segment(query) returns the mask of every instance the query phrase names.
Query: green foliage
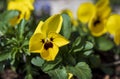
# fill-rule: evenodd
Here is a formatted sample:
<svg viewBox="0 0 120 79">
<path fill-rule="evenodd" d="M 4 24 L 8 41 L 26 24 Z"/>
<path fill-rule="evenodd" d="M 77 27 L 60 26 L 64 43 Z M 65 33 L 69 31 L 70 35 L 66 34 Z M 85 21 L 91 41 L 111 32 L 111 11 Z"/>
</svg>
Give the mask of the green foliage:
<svg viewBox="0 0 120 79">
<path fill-rule="evenodd" d="M 11 19 L 19 15 L 19 12 L 14 10 L 12 11 L 13 10 L 9 11 L 6 11 L 0 15 L 0 21 L 5 22 L 3 23 L 8 23 Z"/>
<path fill-rule="evenodd" d="M 21 73 L 25 73 L 24 76 L 25 79 L 32 79 L 35 77 L 34 76 L 42 74 L 40 72 L 48 74 L 51 78 L 52 79 L 68 79 L 68 73 L 74 74 L 73 75 L 73 79 L 74 77 L 74 76 L 78 78 L 76 79 L 92 79 L 92 69 L 96 68 L 100 68 L 103 71 L 108 74 L 112 74 L 112 69 L 103 65 L 100 55 L 101 53 L 105 53 L 111 51 L 115 54 L 117 53 L 118 55 L 120 52 L 120 51 L 119 47 L 115 46 L 112 39 L 107 36 L 109 35 L 105 35 L 98 37 L 96 37 L 92 36 L 88 28 L 87 24 L 78 23 L 78 26 L 74 27 L 73 26 L 71 22 L 71 18 L 66 14 L 61 14 L 63 21 L 61 30 L 60 34 L 70 41 L 71 42 L 67 45 L 59 48 L 59 51 L 54 61 L 46 61 L 40 57 L 40 54 L 34 54 L 36 53 L 31 54 L 29 50 L 29 41 L 31 36 L 34 32 L 38 23 L 36 21 L 33 16 L 33 14 L 29 20 L 22 19 L 19 24 L 14 25 L 14 26 L 10 24 L 10 20 L 19 15 L 20 14 L 19 11 L 14 11 L 16 10 L 7 11 L 7 10 L 2 13 L 0 13 L 0 71 L 4 71 L 4 68 L 8 66 L 16 71 L 18 70 L 18 74 Z M 44 17 L 43 20 L 47 17 L 41 16 Z"/>
<path fill-rule="evenodd" d="M 70 73 L 72 73 L 76 76 L 77 76 L 78 79 L 91 79 L 92 77 L 91 71 L 88 65 L 84 62 L 81 62 L 77 63 L 75 67 L 72 66 L 68 66 L 67 69 Z"/>
<path fill-rule="evenodd" d="M 114 45 L 113 41 L 109 40 L 107 39 L 109 38 L 103 37 L 100 37 L 96 38 L 96 44 L 97 42 L 96 46 L 97 44 L 97 49 L 101 50 L 102 51 L 107 51 L 113 48 L 114 46 Z"/>
<path fill-rule="evenodd" d="M 53 70 L 49 71 L 48 73 L 51 77 L 53 79 L 67 79 L 68 75 L 66 70 L 63 66 L 62 68 L 60 68 Z"/>
<path fill-rule="evenodd" d="M 41 58 L 39 57 L 35 57 L 37 58 L 33 58 L 31 61 L 31 63 L 37 66 L 41 67 L 45 61 Z"/>
<path fill-rule="evenodd" d="M 71 34 L 71 28 L 72 30 L 71 25 L 71 21 L 69 16 L 65 14 L 62 14 L 63 20 L 63 25 L 61 31 L 64 37 L 66 37 L 68 40 Z M 66 29 L 67 29 L 67 30 L 66 31 Z"/>
</svg>

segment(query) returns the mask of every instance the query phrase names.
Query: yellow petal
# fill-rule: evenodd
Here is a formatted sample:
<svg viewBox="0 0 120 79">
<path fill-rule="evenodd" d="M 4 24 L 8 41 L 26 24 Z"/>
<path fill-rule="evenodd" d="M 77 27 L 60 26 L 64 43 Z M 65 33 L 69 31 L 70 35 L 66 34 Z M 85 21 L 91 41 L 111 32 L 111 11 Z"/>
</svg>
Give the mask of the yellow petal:
<svg viewBox="0 0 120 79">
<path fill-rule="evenodd" d="M 120 30 L 116 31 L 114 38 L 114 43 L 115 41 L 116 45 L 120 45 Z"/>
<path fill-rule="evenodd" d="M 109 17 L 111 12 L 111 8 L 109 6 L 107 7 L 103 10 L 102 9 L 103 14 L 101 13 L 102 14 L 101 17 L 102 19 L 107 18 Z M 100 13 L 100 12 L 99 11 L 99 13 Z"/>
<path fill-rule="evenodd" d="M 30 39 L 29 44 L 29 48 L 30 52 L 40 53 L 42 48 L 43 44 L 42 40 L 46 38 L 41 34 L 39 33 L 35 33 L 37 34 L 33 34 L 33 35 Z"/>
<path fill-rule="evenodd" d="M 109 17 L 111 12 L 111 8 L 109 6 L 105 6 L 101 8 L 98 8 L 97 10 L 97 14 L 101 19 L 105 19 Z"/>
<path fill-rule="evenodd" d="M 94 6 L 95 5 L 89 2 L 87 2 L 82 4 L 81 4 L 78 9 L 77 14 L 79 20 L 83 23 L 87 23 L 92 17 L 96 15 L 96 7 Z"/>
<path fill-rule="evenodd" d="M 108 19 L 106 26 L 107 29 L 110 34 L 115 35 L 115 33 L 119 28 L 120 30 L 120 15 L 116 14 L 112 14 L 114 15 L 111 15 Z"/>
<path fill-rule="evenodd" d="M 42 25 L 43 27 L 44 22 L 42 21 L 40 21 L 34 33 L 34 34 L 37 33 L 42 33 L 41 30 Z"/>
<path fill-rule="evenodd" d="M 72 73 L 68 73 L 68 79 L 72 79 L 73 75 Z"/>
<path fill-rule="evenodd" d="M 98 20 L 97 22 L 97 20 L 93 18 L 90 22 L 89 21 L 88 27 L 90 30 L 93 36 L 100 36 L 106 33 L 105 22 L 104 20 Z M 99 22 L 98 23 L 98 21 L 99 21 Z"/>
<path fill-rule="evenodd" d="M 67 9 L 64 10 L 63 9 L 61 13 L 68 14 L 66 15 L 70 16 L 71 19 L 73 19 L 73 14 L 71 10 Z"/>
<path fill-rule="evenodd" d="M 78 22 L 73 16 L 73 14 L 71 10 L 67 9 L 63 10 L 62 10 L 61 14 L 62 13 L 66 14 L 70 17 L 72 25 L 77 26 L 78 26 Z"/>
<path fill-rule="evenodd" d="M 48 34 L 48 38 L 51 39 L 52 38 L 54 40 L 50 40 L 57 45 L 59 47 L 63 46 L 69 43 L 69 41 L 59 34 L 51 32 Z"/>
<path fill-rule="evenodd" d="M 98 0 L 96 4 L 96 7 L 99 8 L 103 7 L 104 6 L 108 6 L 109 4 L 109 0 Z"/>
<path fill-rule="evenodd" d="M 76 26 L 78 26 L 78 22 L 79 23 L 76 19 L 73 19 L 71 20 L 73 25 Z"/>
<path fill-rule="evenodd" d="M 17 18 L 12 19 L 11 22 L 12 25 L 18 24 L 21 20 L 21 19 L 25 18 L 23 19 L 29 20 L 31 14 L 31 10 L 30 10 L 28 5 L 27 5 L 25 1 L 23 2 L 24 1 L 20 2 L 22 1 L 9 1 L 8 4 L 7 9 L 10 10 L 18 10 L 20 13 L 19 17 Z M 31 5 L 32 7 L 32 4 Z M 14 21 L 15 20 L 17 21 Z"/>
<path fill-rule="evenodd" d="M 59 14 L 55 14 L 57 15 L 54 15 L 49 18 L 45 21 L 43 26 L 41 28 L 42 33 L 45 33 L 46 34 L 50 32 L 54 32 L 59 33 L 60 32 L 63 20 L 61 15 Z"/>
<path fill-rule="evenodd" d="M 55 58 L 59 50 L 59 49 L 53 42 L 53 47 L 48 49 L 49 50 L 44 49 L 44 46 L 40 54 L 42 58 L 48 61 L 53 61 Z"/>
<path fill-rule="evenodd" d="M 27 0 L 28 1 L 24 1 L 25 6 L 29 8 L 30 10 L 34 10 L 34 8 L 32 4 L 32 3 Z"/>
</svg>

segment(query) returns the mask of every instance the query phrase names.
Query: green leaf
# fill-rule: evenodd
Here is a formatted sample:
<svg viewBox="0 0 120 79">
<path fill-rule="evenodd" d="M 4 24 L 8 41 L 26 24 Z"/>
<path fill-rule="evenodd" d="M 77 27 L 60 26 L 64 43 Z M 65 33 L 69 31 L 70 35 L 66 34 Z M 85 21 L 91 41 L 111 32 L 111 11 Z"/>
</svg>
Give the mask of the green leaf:
<svg viewBox="0 0 120 79">
<path fill-rule="evenodd" d="M 0 62 L 8 59 L 9 58 L 11 53 L 0 53 Z"/>
<path fill-rule="evenodd" d="M 33 79 L 32 74 L 27 74 L 25 77 L 25 79 Z"/>
<path fill-rule="evenodd" d="M 18 52 L 18 48 L 16 47 L 14 47 L 11 52 L 11 58 L 15 59 L 16 55 Z"/>
<path fill-rule="evenodd" d="M 22 47 L 30 45 L 29 44 L 29 40 L 27 39 L 28 40 L 24 40 L 22 46 Z"/>
<path fill-rule="evenodd" d="M 23 35 L 25 30 L 26 25 L 25 27 L 26 23 L 27 23 L 25 19 L 22 19 L 20 23 L 18 25 L 16 29 L 17 29 L 17 36 L 19 36 L 19 39 L 23 39 Z"/>
<path fill-rule="evenodd" d="M 113 48 L 114 46 L 113 40 L 112 42 L 111 40 L 106 38 L 107 37 L 100 37 L 96 39 L 97 47 L 96 48 L 102 51 L 107 51 Z"/>
<path fill-rule="evenodd" d="M 82 50 L 83 50 L 84 46 L 78 46 L 76 47 L 75 48 L 73 51 L 75 52 L 78 52 Z"/>
<path fill-rule="evenodd" d="M 57 58 L 53 61 L 49 61 L 49 62 L 46 61 L 43 65 L 41 69 L 45 72 L 50 71 L 48 70 L 52 70 L 63 60 L 59 57 Z"/>
<path fill-rule="evenodd" d="M 5 63 L 4 62 L 0 62 L 0 72 L 3 72 L 5 67 Z"/>
<path fill-rule="evenodd" d="M 72 28 L 71 27 L 71 21 L 69 16 L 65 14 L 62 14 L 63 20 L 63 25 L 61 31 L 64 36 L 68 39 L 69 39 L 71 32 Z"/>
<path fill-rule="evenodd" d="M 88 50 L 92 49 L 94 45 L 90 42 L 88 41 L 86 41 L 85 45 L 84 50 Z"/>
<path fill-rule="evenodd" d="M 88 65 L 84 62 L 79 62 L 75 67 L 71 66 L 68 66 L 67 68 L 68 72 L 72 73 L 74 75 L 79 79 L 91 79 L 92 77 L 91 71 Z"/>
<path fill-rule="evenodd" d="M 89 62 L 90 60 L 91 67 L 96 68 L 94 67 L 99 67 L 101 62 L 99 55 L 91 55 L 89 58 Z"/>
<path fill-rule="evenodd" d="M 80 36 L 86 36 L 88 33 L 88 28 L 86 26 L 88 25 L 84 24 L 80 24 L 80 27 L 77 27 L 78 33 L 79 31 Z"/>
<path fill-rule="evenodd" d="M 29 49 L 25 48 L 23 48 L 23 50 L 25 53 L 26 54 L 30 56 L 30 53 Z"/>
<path fill-rule="evenodd" d="M 66 60 L 65 59 L 67 65 L 68 64 L 75 65 L 76 63 L 76 61 L 74 57 L 72 56 L 74 55 L 68 54 Z"/>
<path fill-rule="evenodd" d="M 6 25 L 2 22 L 0 22 L 0 36 L 4 35 L 7 31 L 7 29 Z"/>
<path fill-rule="evenodd" d="M 13 18 L 19 15 L 19 12 L 14 10 L 8 10 L 10 11 L 5 11 L 4 13 L 0 15 L 0 20 L 3 21 L 7 23 L 8 22 Z"/>
<path fill-rule="evenodd" d="M 37 58 L 32 58 L 31 63 L 36 66 L 41 67 L 45 61 L 41 58 L 39 57 L 35 57 Z"/>
<path fill-rule="evenodd" d="M 81 42 L 81 37 L 77 37 L 75 41 L 73 42 L 72 47 L 78 46 Z"/>
<path fill-rule="evenodd" d="M 92 53 L 94 52 L 91 50 L 87 50 L 89 51 L 85 51 L 84 54 L 86 56 L 88 56 Z"/>
<path fill-rule="evenodd" d="M 53 70 L 52 70 L 48 72 L 46 72 L 50 75 L 51 79 L 67 79 L 68 75 L 66 70 L 63 66 L 60 70 L 60 68 Z"/>
</svg>

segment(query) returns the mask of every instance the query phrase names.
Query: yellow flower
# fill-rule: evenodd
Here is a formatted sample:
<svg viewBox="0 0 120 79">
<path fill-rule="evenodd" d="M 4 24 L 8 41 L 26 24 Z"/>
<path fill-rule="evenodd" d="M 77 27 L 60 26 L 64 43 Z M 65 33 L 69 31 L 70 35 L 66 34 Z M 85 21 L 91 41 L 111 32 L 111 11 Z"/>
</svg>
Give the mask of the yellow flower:
<svg viewBox="0 0 120 79">
<path fill-rule="evenodd" d="M 94 6 L 95 5 L 89 2 L 85 2 L 87 3 L 83 3 L 78 7 L 77 14 L 78 19 L 83 23 L 88 23 L 91 18 L 96 14 L 96 7 Z"/>
<path fill-rule="evenodd" d="M 108 19 L 106 26 L 107 30 L 110 34 L 114 36 L 114 43 L 115 41 L 116 45 L 120 45 L 120 15 L 116 14 L 112 14 L 114 15 L 111 15 Z"/>
<path fill-rule="evenodd" d="M 71 21 L 71 22 L 74 26 L 78 26 L 78 22 L 74 17 L 72 11 L 68 9 L 65 9 L 64 11 L 63 9 L 61 13 L 65 13 L 66 14 L 70 17 Z"/>
<path fill-rule="evenodd" d="M 16 1 L 24 1 L 29 2 L 33 4 L 35 0 L 13 0 Z"/>
<path fill-rule="evenodd" d="M 120 29 L 117 31 L 116 32 L 114 37 L 114 41 L 116 45 L 120 45 Z"/>
<path fill-rule="evenodd" d="M 31 2 L 24 0 L 26 1 L 20 0 L 11 1 L 13 0 L 9 1 L 8 4 L 7 9 L 10 10 L 18 10 L 19 11 L 19 15 L 18 16 L 13 18 L 13 19 L 10 20 L 11 25 L 14 25 L 19 23 L 21 19 L 26 18 L 24 19 L 29 20 L 31 13 L 32 10 L 34 10 L 34 8 Z"/>
<path fill-rule="evenodd" d="M 109 0 L 100 0 L 95 4 L 97 5 L 95 5 L 91 3 L 85 3 L 81 5 L 78 9 L 78 18 L 81 22 L 86 23 L 88 23 L 88 28 L 89 28 L 92 35 L 95 36 L 100 36 L 106 33 L 107 32 L 105 26 L 106 26 L 106 22 L 111 12 L 111 8 L 109 6 Z"/>
<path fill-rule="evenodd" d="M 115 35 L 116 31 L 119 29 L 120 29 L 120 15 L 118 14 L 115 14 L 111 15 L 108 19 L 106 26 L 107 29 L 110 34 Z"/>
<path fill-rule="evenodd" d="M 72 76 L 73 78 L 73 74 L 72 73 L 68 73 L 68 79 L 73 79 Z"/>
<path fill-rule="evenodd" d="M 63 20 L 61 15 L 57 14 L 58 15 L 54 15 L 49 18 L 44 22 L 41 21 L 38 25 L 35 31 L 30 40 L 29 45 L 29 49 L 31 52 L 40 53 L 41 57 L 46 60 L 49 61 L 50 61 L 54 60 L 59 50 L 59 46 L 60 47 L 69 43 L 69 41 L 59 34 L 57 33 L 59 33 L 61 29 L 62 23 Z"/>
<path fill-rule="evenodd" d="M 90 21 L 88 25 L 88 29 L 89 28 L 92 35 L 95 36 L 100 36 L 104 34 L 105 32 L 106 34 L 105 24 L 105 20 L 101 20 L 98 18 L 94 18 L 91 20 Z"/>
</svg>

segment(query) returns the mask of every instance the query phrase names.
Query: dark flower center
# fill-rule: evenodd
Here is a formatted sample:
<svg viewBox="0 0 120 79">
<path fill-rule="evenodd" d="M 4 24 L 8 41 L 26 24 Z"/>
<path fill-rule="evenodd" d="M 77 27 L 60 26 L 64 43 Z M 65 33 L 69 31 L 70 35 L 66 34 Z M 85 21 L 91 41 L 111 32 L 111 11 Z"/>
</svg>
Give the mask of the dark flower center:
<svg viewBox="0 0 120 79">
<path fill-rule="evenodd" d="M 51 36 L 50 41 L 53 41 L 53 38 Z"/>
<path fill-rule="evenodd" d="M 53 44 L 50 42 L 46 42 L 44 45 L 44 47 L 47 51 L 48 49 L 53 47 Z"/>
<path fill-rule="evenodd" d="M 97 19 L 93 24 L 95 26 L 100 23 L 100 20 Z"/>
</svg>

